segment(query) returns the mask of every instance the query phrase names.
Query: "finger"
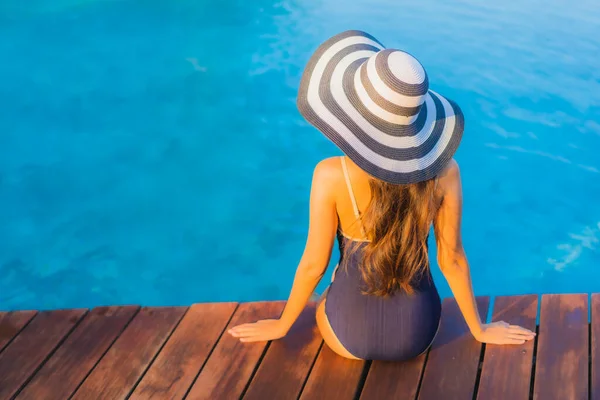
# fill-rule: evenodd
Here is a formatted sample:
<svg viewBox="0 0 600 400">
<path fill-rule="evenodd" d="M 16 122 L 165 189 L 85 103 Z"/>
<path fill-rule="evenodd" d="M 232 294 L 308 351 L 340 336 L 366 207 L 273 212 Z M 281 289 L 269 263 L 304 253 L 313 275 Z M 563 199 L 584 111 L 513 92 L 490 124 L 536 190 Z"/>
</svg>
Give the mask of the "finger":
<svg viewBox="0 0 600 400">
<path fill-rule="evenodd" d="M 235 329 L 230 330 L 230 332 L 237 333 L 246 332 L 256 330 L 256 327 L 254 326 L 248 326 L 244 327 L 239 327 Z"/>
<path fill-rule="evenodd" d="M 517 334 L 527 336 L 535 336 L 535 333 L 530 331 L 526 329 L 518 329 L 508 328 L 507 327 L 506 332 L 513 334 Z"/>
<path fill-rule="evenodd" d="M 532 331 L 523 327 L 516 325 L 510 325 L 509 328 L 512 332 L 520 332 L 532 335 L 535 335 L 535 332 Z"/>
<path fill-rule="evenodd" d="M 242 328 L 231 331 L 229 333 L 234 336 L 250 334 L 256 332 L 258 328 L 254 327 L 248 327 L 246 328 Z"/>
<path fill-rule="evenodd" d="M 258 332 L 254 331 L 247 331 L 243 332 L 239 332 L 231 333 L 231 336 L 236 337 L 244 337 L 255 336 L 259 334 Z"/>
<path fill-rule="evenodd" d="M 512 344 L 522 344 L 526 342 L 527 341 L 521 338 L 517 339 L 513 338 L 505 337 L 504 338 L 500 338 L 490 343 L 493 344 L 501 345 Z"/>
<path fill-rule="evenodd" d="M 513 334 L 509 334 L 509 335 L 505 337 L 507 337 L 519 340 L 523 340 L 528 341 L 532 340 L 535 338 L 532 336 L 526 336 Z"/>
<path fill-rule="evenodd" d="M 232 336 L 238 338 L 248 338 L 260 336 L 263 334 L 259 331 L 245 331 L 247 332 L 237 333 L 233 333 Z"/>
<path fill-rule="evenodd" d="M 254 336 L 252 337 L 248 337 L 240 338 L 240 342 L 248 343 L 253 342 L 267 341 L 266 340 L 264 337 L 260 336 Z"/>
<path fill-rule="evenodd" d="M 507 337 L 511 339 L 518 340 L 523 340 L 528 341 L 533 339 L 533 336 L 527 336 L 516 334 L 509 334 Z"/>
<path fill-rule="evenodd" d="M 535 335 L 528 333 L 518 332 L 508 331 L 504 333 L 506 334 L 505 335 L 512 337 L 517 337 L 523 339 L 530 340 L 535 338 Z"/>
<path fill-rule="evenodd" d="M 531 332 L 530 330 L 521 326 L 517 325 L 509 325 L 510 330 L 511 329 L 520 330 Z"/>
<path fill-rule="evenodd" d="M 228 330 L 229 331 L 237 331 L 237 330 L 246 328 L 255 324 L 251 323 L 244 323 L 246 324 L 241 324 L 233 327 Z"/>
</svg>

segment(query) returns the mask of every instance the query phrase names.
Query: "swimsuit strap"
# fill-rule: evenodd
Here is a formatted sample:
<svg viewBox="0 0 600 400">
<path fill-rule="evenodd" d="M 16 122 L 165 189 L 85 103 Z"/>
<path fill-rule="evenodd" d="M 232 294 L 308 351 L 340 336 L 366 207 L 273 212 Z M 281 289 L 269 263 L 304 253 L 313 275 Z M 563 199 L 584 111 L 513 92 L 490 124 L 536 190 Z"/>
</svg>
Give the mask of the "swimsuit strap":
<svg viewBox="0 0 600 400">
<path fill-rule="evenodd" d="M 365 238 L 366 236 L 364 229 L 360 219 L 360 214 L 355 197 L 353 191 L 348 171 L 345 156 L 342 156 L 341 159 L 342 167 L 344 174 L 349 194 L 353 208 L 355 216 L 360 226 L 361 233 Z"/>
</svg>

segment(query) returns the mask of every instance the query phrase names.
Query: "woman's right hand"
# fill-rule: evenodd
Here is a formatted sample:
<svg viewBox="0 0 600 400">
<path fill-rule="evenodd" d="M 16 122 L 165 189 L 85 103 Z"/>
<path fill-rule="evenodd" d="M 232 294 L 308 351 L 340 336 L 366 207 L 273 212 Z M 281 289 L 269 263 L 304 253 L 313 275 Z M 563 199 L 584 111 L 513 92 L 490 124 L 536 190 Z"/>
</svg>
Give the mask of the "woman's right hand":
<svg viewBox="0 0 600 400">
<path fill-rule="evenodd" d="M 534 338 L 536 334 L 533 332 L 527 329 L 517 325 L 511 325 L 503 321 L 499 321 L 488 324 L 483 324 L 480 332 L 475 337 L 475 339 L 483 343 L 504 345 L 502 344 L 522 344 Z"/>
</svg>

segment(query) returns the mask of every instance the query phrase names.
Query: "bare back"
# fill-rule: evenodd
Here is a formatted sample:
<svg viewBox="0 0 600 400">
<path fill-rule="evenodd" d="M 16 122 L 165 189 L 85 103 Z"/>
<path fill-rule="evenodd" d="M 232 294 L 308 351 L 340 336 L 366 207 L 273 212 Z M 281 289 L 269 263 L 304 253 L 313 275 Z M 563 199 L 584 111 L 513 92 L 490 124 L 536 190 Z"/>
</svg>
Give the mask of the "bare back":
<svg viewBox="0 0 600 400">
<path fill-rule="evenodd" d="M 326 160 L 338 164 L 340 178 L 336 180 L 336 187 L 332 188 L 335 192 L 337 212 L 340 220 L 340 230 L 348 237 L 361 240 L 366 239 L 362 236 L 360 225 L 356 220 L 351 195 L 348 190 L 347 186 L 343 173 L 343 165 L 337 157 Z M 352 192 L 356 201 L 356 204 L 361 215 L 367 207 L 371 199 L 371 191 L 369 181 L 373 178 L 365 172 L 347 157 L 344 156 L 346 164 Z M 448 173 L 450 169 L 457 168 L 457 164 L 453 160 L 443 173 L 438 178 L 438 189 L 435 196 L 439 196 L 440 203 L 445 194 L 445 191 L 452 187 L 449 181 L 455 179 L 452 175 Z"/>
</svg>

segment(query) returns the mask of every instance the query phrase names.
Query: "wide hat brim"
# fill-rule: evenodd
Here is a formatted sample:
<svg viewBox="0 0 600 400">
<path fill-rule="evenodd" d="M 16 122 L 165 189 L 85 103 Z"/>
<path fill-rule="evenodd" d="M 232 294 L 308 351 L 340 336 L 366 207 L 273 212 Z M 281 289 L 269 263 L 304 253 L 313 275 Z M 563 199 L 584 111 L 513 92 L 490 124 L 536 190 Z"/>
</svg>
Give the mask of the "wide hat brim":
<svg viewBox="0 0 600 400">
<path fill-rule="evenodd" d="M 372 36 L 364 32 L 355 30 L 341 33 L 324 42 L 311 57 L 302 76 L 297 101 L 298 109 L 306 120 L 317 128 L 362 169 L 374 177 L 393 184 L 410 184 L 434 178 L 441 173 L 455 153 L 460 143 L 464 129 L 464 117 L 457 104 L 433 91 L 425 88 L 424 101 L 414 121 L 408 124 L 393 123 L 373 112 L 372 104 L 365 105 L 356 92 L 357 70 L 375 53 L 386 51 L 384 46 Z"/>
</svg>

